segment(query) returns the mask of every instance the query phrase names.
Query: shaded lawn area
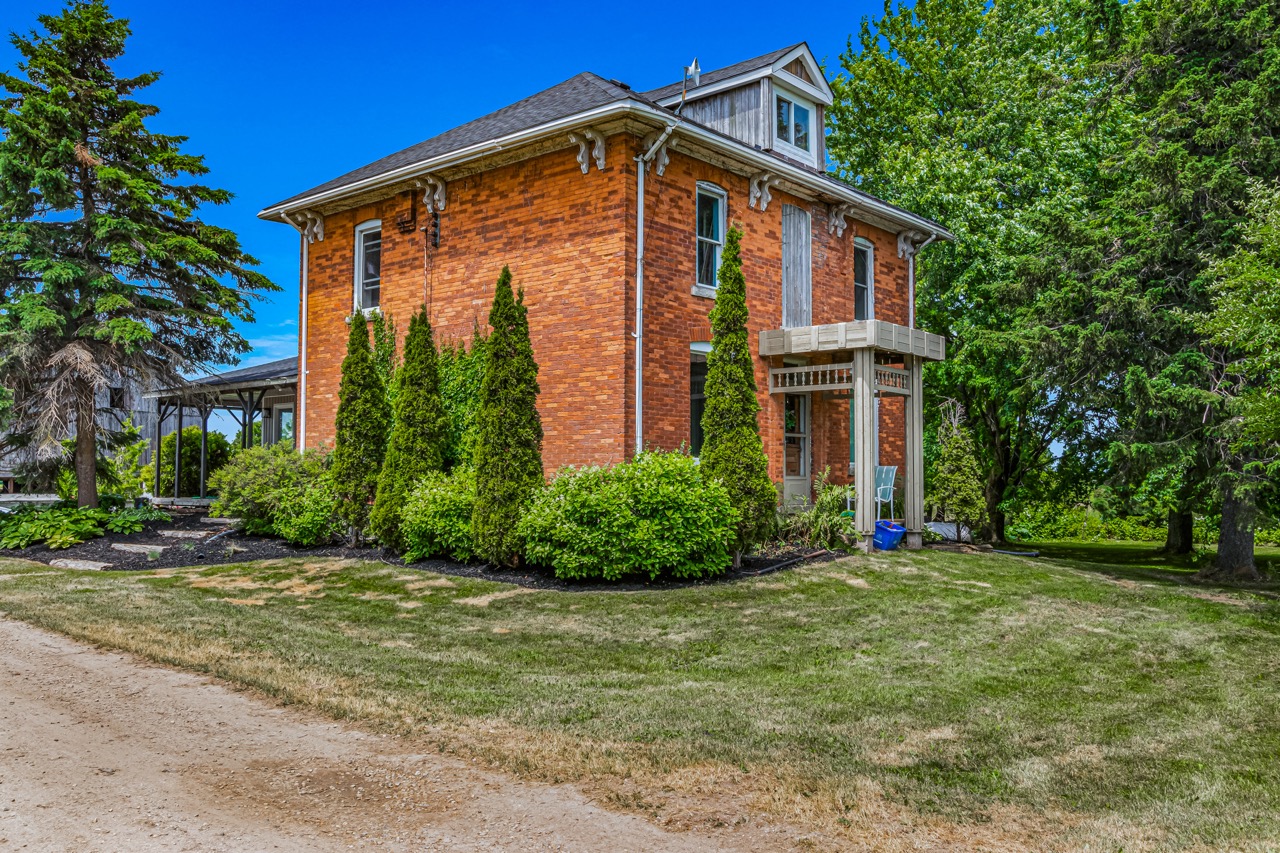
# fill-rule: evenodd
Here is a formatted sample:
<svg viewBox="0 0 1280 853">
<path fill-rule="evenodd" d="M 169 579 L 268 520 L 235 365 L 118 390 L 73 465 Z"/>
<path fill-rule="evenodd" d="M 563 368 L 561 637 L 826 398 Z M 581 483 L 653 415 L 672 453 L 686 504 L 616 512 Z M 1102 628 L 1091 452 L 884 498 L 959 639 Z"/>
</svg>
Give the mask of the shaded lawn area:
<svg viewBox="0 0 1280 853">
<path fill-rule="evenodd" d="M 0 610 L 37 625 L 227 679 L 331 715 L 402 733 L 537 779 L 577 781 L 617 805 L 695 822 L 729 822 L 762 813 L 852 846 L 882 832 L 885 847 L 938 839 L 975 847 L 1270 848 L 1280 837 L 1280 606 L 1274 588 L 1247 590 L 1190 585 L 1191 569 L 1163 563 L 1146 546 L 1059 544 L 1038 546 L 1053 559 L 927 552 L 852 558 L 735 583 L 641 592 L 546 592 L 368 562 L 295 559 L 175 571 L 86 573 L 0 560 Z"/>
</svg>

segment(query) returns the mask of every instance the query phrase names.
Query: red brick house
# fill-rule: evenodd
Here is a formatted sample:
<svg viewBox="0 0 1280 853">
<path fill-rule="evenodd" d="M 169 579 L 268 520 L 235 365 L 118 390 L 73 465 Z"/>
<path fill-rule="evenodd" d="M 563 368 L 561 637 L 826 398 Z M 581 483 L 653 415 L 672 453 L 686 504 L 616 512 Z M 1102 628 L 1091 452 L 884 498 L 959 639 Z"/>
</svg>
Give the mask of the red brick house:
<svg viewBox="0 0 1280 853">
<path fill-rule="evenodd" d="M 699 447 L 698 413 L 719 255 L 727 228 L 739 224 L 752 332 L 759 339 L 760 426 L 773 477 L 788 499 L 808 499 L 814 474 L 829 467 L 834 480 L 858 482 L 860 528 L 872 530 L 874 465 L 898 465 L 899 504 L 915 541 L 922 524 L 920 367 L 923 360 L 944 358 L 944 340 L 913 328 L 914 254 L 931 241 L 952 239 L 941 225 L 885 203 L 825 174 L 823 110 L 833 101 L 831 91 L 807 45 L 801 44 L 645 93 L 587 73 L 269 207 L 259 216 L 293 225 L 302 235 L 298 435 L 303 447 L 332 441 L 348 315 L 378 309 L 404 319 L 424 302 L 439 338 L 469 338 L 474 323 L 485 323 L 499 270 L 506 263 L 525 292 L 539 374 L 547 472 L 568 464 L 623 462 L 640 448 Z"/>
</svg>

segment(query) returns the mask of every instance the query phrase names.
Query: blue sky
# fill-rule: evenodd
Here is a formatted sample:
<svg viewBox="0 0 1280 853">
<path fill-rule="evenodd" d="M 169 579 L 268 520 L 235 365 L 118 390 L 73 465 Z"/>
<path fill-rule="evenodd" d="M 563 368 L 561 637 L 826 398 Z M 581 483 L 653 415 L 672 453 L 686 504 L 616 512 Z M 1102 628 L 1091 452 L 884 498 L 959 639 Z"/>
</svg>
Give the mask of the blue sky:
<svg viewBox="0 0 1280 853">
<path fill-rule="evenodd" d="M 237 231 L 246 249 L 262 262 L 261 270 L 283 289 L 258 306 L 256 322 L 240 329 L 254 347 L 243 366 L 296 354 L 299 242 L 292 228 L 255 218 L 262 207 L 588 70 L 643 90 L 672 82 L 694 56 L 709 70 L 806 39 L 830 73 L 863 16 L 879 14 L 879 0 L 857 0 L 834 7 L 792 7 L 752 2 L 697 7 L 669 3 L 626 5 L 599 3 L 545 4 L 386 2 L 377 3 L 114 0 L 113 14 L 130 19 L 134 34 L 117 69 L 122 75 L 158 69 L 164 76 L 142 96 L 162 109 L 152 127 L 189 136 L 187 151 L 204 155 L 211 172 L 204 181 L 236 193 L 232 204 L 202 212 L 206 220 Z M 60 0 L 0 3 L 0 30 L 25 32 L 36 26 L 35 15 L 61 10 Z M 0 48 L 0 64 L 12 70 L 18 56 L 6 40 Z"/>
</svg>

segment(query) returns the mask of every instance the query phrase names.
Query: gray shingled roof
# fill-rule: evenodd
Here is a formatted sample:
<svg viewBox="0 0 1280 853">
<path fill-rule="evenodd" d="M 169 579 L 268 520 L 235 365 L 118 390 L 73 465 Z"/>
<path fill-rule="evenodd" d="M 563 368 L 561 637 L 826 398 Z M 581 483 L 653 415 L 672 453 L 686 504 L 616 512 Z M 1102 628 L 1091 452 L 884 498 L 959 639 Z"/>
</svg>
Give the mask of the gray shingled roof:
<svg viewBox="0 0 1280 853">
<path fill-rule="evenodd" d="M 786 53 L 806 43 L 802 42 L 747 60 L 702 74 L 699 81 L 699 87 L 716 83 L 742 74 L 746 74 L 771 66 Z M 643 93 L 645 97 L 657 102 L 666 98 L 680 93 L 683 85 L 682 81 Z"/>
<path fill-rule="evenodd" d="M 298 360 L 296 356 L 225 372 L 194 380 L 193 385 L 210 386 L 238 385 L 277 380 L 297 379 L 298 374 Z"/>
<path fill-rule="evenodd" d="M 634 96 L 632 92 L 589 72 L 584 72 L 557 85 L 489 114 L 331 180 L 271 206 L 286 205 L 312 195 L 343 187 L 470 146 L 535 127 Z"/>
</svg>

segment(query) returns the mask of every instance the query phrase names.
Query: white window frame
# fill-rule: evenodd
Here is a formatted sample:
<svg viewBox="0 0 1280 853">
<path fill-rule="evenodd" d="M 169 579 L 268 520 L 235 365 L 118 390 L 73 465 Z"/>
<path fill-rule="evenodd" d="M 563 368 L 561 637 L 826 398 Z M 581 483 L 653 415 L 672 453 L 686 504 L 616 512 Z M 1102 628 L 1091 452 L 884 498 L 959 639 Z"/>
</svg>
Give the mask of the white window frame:
<svg viewBox="0 0 1280 853">
<path fill-rule="evenodd" d="M 289 413 L 293 422 L 294 437 L 293 439 L 295 447 L 297 446 L 297 421 L 295 407 L 292 405 L 285 405 L 272 408 L 273 417 L 273 444 L 279 443 L 282 439 L 283 414 Z"/>
<path fill-rule="evenodd" d="M 817 116 L 817 109 L 812 101 L 788 89 L 775 86 L 770 120 L 774 131 L 774 148 L 782 153 L 811 165 L 817 165 L 817 151 L 816 135 L 821 130 L 814 127 Z M 792 104 L 792 116 L 788 129 L 794 129 L 794 108 L 797 104 L 809 111 L 809 135 L 810 145 L 808 150 L 796 146 L 788 139 L 777 136 L 777 118 L 780 98 Z"/>
<path fill-rule="evenodd" d="M 862 237 L 855 237 L 854 242 L 854 251 L 863 250 L 867 251 L 867 320 L 875 320 L 875 270 L 874 263 L 875 247 L 872 242 Z M 855 313 L 856 317 L 856 258 L 854 264 L 854 291 Z"/>
<path fill-rule="evenodd" d="M 718 287 L 718 273 L 722 259 L 723 251 L 727 235 L 727 191 L 714 183 L 700 181 L 696 183 L 694 221 L 695 243 L 694 262 L 695 272 L 693 290 L 694 295 L 714 298 Z M 698 250 L 703 242 L 713 242 L 698 233 L 698 219 L 697 215 L 698 195 L 714 196 L 718 202 L 719 219 L 718 228 L 720 239 L 716 247 L 713 282 L 709 284 L 704 284 L 698 281 Z"/>
<path fill-rule="evenodd" d="M 365 235 L 376 231 L 381 233 L 382 227 L 380 218 L 363 222 L 356 226 L 354 232 L 353 301 L 353 312 L 362 312 L 365 316 L 380 312 L 381 296 L 381 274 L 379 278 L 379 306 L 365 307 L 362 303 L 364 289 L 363 270 L 363 242 Z"/>
</svg>

